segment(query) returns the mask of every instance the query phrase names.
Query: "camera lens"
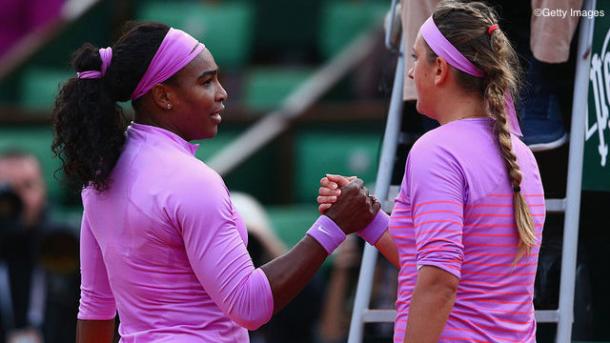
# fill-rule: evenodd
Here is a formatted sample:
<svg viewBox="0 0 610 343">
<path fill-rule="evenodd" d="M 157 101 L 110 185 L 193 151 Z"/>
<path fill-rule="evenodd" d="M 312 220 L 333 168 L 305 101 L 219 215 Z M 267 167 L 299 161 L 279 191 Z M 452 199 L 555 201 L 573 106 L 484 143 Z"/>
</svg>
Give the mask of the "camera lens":
<svg viewBox="0 0 610 343">
<path fill-rule="evenodd" d="M 0 183 L 0 234 L 11 228 L 18 226 L 22 215 L 23 207 L 23 203 L 18 195 L 8 183 Z"/>
</svg>

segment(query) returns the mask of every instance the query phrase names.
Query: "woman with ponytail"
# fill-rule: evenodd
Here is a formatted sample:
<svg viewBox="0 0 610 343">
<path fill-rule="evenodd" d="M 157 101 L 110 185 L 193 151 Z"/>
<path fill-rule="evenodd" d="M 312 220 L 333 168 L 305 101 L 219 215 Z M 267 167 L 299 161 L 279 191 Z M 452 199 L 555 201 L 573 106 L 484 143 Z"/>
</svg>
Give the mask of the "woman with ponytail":
<svg viewBox="0 0 610 343">
<path fill-rule="evenodd" d="M 518 93 L 519 69 L 517 58 L 492 9 L 480 2 L 451 1 L 443 1 L 422 26 L 413 47 L 414 67 L 408 72 L 416 85 L 418 111 L 439 122 L 441 126 L 425 134 L 413 146 L 408 156 L 403 181 L 390 218 L 378 214 L 374 221 L 384 221 L 389 229 L 359 233 L 399 267 L 394 342 L 424 343 L 431 342 L 536 342 L 536 327 L 533 303 L 534 284 L 545 214 L 544 193 L 536 160 L 531 152 L 519 139 L 520 133 L 512 98 Z M 334 200 L 341 199 L 341 191 L 334 188 L 347 183 L 347 178 L 331 175 L 321 180 L 319 201 L 321 213 L 332 208 Z"/>
<path fill-rule="evenodd" d="M 187 33 L 159 24 L 136 24 L 111 47 L 98 49 L 87 43 L 76 52 L 71 63 L 77 74 L 62 87 L 54 111 L 55 139 L 52 148 L 62 161 L 65 174 L 74 182 L 83 186 L 82 197 L 84 209 L 81 231 L 81 293 L 77 332 L 77 343 L 112 342 L 116 311 L 120 314 L 121 324 L 118 331 L 122 342 L 249 342 L 247 329 L 253 330 L 267 322 L 273 314 L 282 308 L 305 286 L 328 255 L 342 242 L 346 235 L 368 224 L 379 209 L 379 204 L 369 198 L 359 179 L 343 188 L 344 198 L 315 222 L 301 241 L 285 254 L 256 269 L 246 249 L 247 237 L 246 228 L 234 207 L 221 177 L 194 156 L 197 146 L 188 141 L 215 137 L 227 95 L 218 78 L 218 68 L 209 50 Z M 130 100 L 135 112 L 135 120 L 129 126 L 117 102 Z"/>
</svg>

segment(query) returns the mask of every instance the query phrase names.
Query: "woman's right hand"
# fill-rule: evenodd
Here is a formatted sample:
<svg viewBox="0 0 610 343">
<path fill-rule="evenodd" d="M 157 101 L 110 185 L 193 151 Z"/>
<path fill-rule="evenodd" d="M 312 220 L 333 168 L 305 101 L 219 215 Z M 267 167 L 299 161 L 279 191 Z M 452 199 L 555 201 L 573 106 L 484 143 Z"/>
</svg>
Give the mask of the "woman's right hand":
<svg viewBox="0 0 610 343">
<path fill-rule="evenodd" d="M 362 179 L 354 178 L 353 180 L 346 183 L 347 179 L 338 181 L 341 190 L 341 194 L 332 205 L 324 214 L 332 220 L 343 230 L 346 235 L 360 230 L 369 224 L 373 219 L 381 207 L 379 202 L 373 197 L 369 195 L 368 190 L 364 187 Z"/>
<path fill-rule="evenodd" d="M 320 214 L 325 214 L 337 201 L 341 195 L 340 185 L 345 185 L 357 178 L 355 177 L 348 177 L 337 175 L 328 174 L 320 180 L 320 184 L 319 195 L 317 199 L 319 206 L 319 210 Z M 383 235 L 377 242 L 375 246 L 396 268 L 400 269 L 398 253 L 394 242 L 387 231 Z M 380 207 L 379 203 L 374 197 L 370 197 L 374 207 L 378 206 Z"/>
<path fill-rule="evenodd" d="M 324 214 L 337 200 L 341 193 L 341 188 L 358 178 L 356 176 L 352 176 L 348 177 L 340 175 L 326 174 L 327 175 L 320 180 L 319 196 L 318 194 L 317 201 L 319 206 L 319 210 L 320 214 Z"/>
</svg>

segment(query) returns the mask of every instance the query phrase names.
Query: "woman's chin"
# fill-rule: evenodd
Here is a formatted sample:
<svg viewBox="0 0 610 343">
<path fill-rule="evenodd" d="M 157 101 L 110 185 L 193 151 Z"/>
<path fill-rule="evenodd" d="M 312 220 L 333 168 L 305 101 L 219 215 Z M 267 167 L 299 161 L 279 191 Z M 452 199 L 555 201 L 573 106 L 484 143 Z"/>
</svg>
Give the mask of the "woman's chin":
<svg viewBox="0 0 610 343">
<path fill-rule="evenodd" d="M 213 128 L 207 130 L 207 131 L 199 133 L 193 136 L 195 137 L 190 140 L 200 140 L 211 139 L 217 136 L 218 130 L 217 126 Z"/>
<path fill-rule="evenodd" d="M 424 105 L 423 107 L 419 100 L 416 103 L 416 109 L 418 113 L 424 116 L 436 121 L 438 119 L 430 113 L 432 112 L 428 110 L 427 110 Z"/>
<path fill-rule="evenodd" d="M 419 113 L 423 113 L 421 112 L 421 108 L 420 101 L 418 100 L 416 100 L 416 107 L 415 105 L 416 111 Z"/>
<path fill-rule="evenodd" d="M 212 128 L 207 132 L 206 133 L 204 139 L 211 139 L 217 136 L 218 132 L 218 126 L 216 126 Z"/>
</svg>

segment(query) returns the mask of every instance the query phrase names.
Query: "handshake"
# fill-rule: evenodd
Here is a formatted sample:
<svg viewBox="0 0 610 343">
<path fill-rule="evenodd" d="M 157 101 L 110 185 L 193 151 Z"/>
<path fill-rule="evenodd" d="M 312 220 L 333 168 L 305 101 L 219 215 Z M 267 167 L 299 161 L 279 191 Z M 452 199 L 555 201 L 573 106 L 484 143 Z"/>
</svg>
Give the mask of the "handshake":
<svg viewBox="0 0 610 343">
<path fill-rule="evenodd" d="M 319 194 L 317 198 L 320 214 L 324 214 L 335 222 L 346 235 L 352 233 L 359 231 L 367 226 L 374 219 L 381 207 L 380 203 L 374 196 L 370 195 L 362 180 L 355 177 L 346 177 L 338 175 L 328 174 L 320 180 Z"/>
</svg>

